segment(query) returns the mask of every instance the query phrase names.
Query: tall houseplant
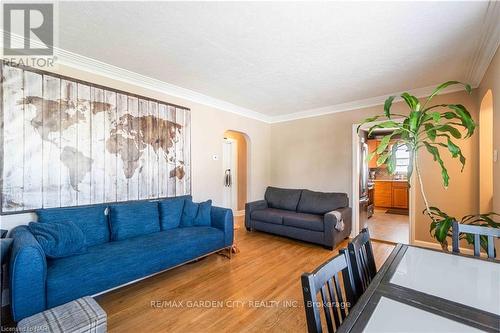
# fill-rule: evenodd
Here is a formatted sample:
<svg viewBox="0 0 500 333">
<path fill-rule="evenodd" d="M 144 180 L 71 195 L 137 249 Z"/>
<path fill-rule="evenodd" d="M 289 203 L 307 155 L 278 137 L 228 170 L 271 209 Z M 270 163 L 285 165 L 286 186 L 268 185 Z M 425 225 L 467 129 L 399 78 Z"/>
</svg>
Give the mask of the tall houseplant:
<svg viewBox="0 0 500 333">
<path fill-rule="evenodd" d="M 442 181 L 445 188 L 448 187 L 450 178 L 441 154 L 443 150 L 460 161 L 463 170 L 466 160 L 455 140 L 467 139 L 474 134 L 476 125 L 466 107 L 460 104 L 440 104 L 430 105 L 433 98 L 446 88 L 453 85 L 462 85 L 467 93 L 471 93 L 470 85 L 455 81 L 448 81 L 436 87 L 429 97 L 422 103 L 416 97 L 404 92 L 401 97 L 409 108 L 409 115 L 393 113 L 391 109 L 395 96 L 391 96 L 384 102 L 384 114 L 365 119 L 358 127 L 358 133 L 362 125 L 376 121 L 381 118 L 386 119 L 368 128 L 368 136 L 376 129 L 390 128 L 395 130 L 390 134 L 385 135 L 381 140 L 377 149 L 368 155 L 367 160 L 371 160 L 377 154 L 377 166 L 385 164 L 389 173 L 393 174 L 396 168 L 396 151 L 401 147 L 406 147 L 410 154 L 410 162 L 408 168 L 408 180 L 415 170 L 420 186 L 420 191 L 426 208 L 424 211 L 432 221 L 430 229 L 431 235 L 439 241 L 444 251 L 448 249 L 447 236 L 451 235 L 450 230 L 454 218 L 449 216 L 437 208 L 430 206 L 425 190 L 421 172 L 419 154 L 422 150 L 432 155 L 433 159 L 440 167 Z M 476 216 L 472 215 L 464 217 L 465 221 L 473 222 L 480 225 L 488 225 L 499 228 L 499 224 L 492 220 L 493 213 Z M 400 118 L 396 122 L 394 118 Z"/>
</svg>

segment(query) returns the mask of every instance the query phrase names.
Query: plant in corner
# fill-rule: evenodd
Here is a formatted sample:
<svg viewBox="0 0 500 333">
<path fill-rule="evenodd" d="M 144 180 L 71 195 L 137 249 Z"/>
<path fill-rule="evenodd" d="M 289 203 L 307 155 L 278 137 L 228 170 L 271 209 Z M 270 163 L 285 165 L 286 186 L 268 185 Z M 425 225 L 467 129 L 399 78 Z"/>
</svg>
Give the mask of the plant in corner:
<svg viewBox="0 0 500 333">
<path fill-rule="evenodd" d="M 433 159 L 439 166 L 444 187 L 448 187 L 450 178 L 441 154 L 444 151 L 460 161 L 462 172 L 465 165 L 466 160 L 456 140 L 467 139 L 474 134 L 476 125 L 467 109 L 462 104 L 441 104 L 429 105 L 433 99 L 437 95 L 444 89 L 452 85 L 462 85 L 468 94 L 472 93 L 470 85 L 455 81 L 448 81 L 436 87 L 429 97 L 422 103 L 416 97 L 404 92 L 401 97 L 410 109 L 408 115 L 393 113 L 391 109 L 395 96 L 391 96 L 384 102 L 384 114 L 365 119 L 358 127 L 358 133 L 362 125 L 384 119 L 368 128 L 368 135 L 378 128 L 395 129 L 390 134 L 383 136 L 377 149 L 366 157 L 369 162 L 377 154 L 377 166 L 385 164 L 389 173 L 394 174 L 396 167 L 396 152 L 398 148 L 405 147 L 410 153 L 410 160 L 407 173 L 408 181 L 415 170 L 420 186 L 420 191 L 426 208 L 423 213 L 427 214 L 431 220 L 430 229 L 431 235 L 440 243 L 443 250 L 448 251 L 447 237 L 451 235 L 451 226 L 455 218 L 446 214 L 436 207 L 430 206 L 427 197 L 422 179 L 421 168 L 419 160 L 419 154 L 422 150 L 432 155 Z M 462 218 L 461 223 L 484 225 L 499 228 L 500 224 L 492 220 L 495 213 L 470 215 Z M 470 243 L 472 238 L 464 236 Z"/>
</svg>

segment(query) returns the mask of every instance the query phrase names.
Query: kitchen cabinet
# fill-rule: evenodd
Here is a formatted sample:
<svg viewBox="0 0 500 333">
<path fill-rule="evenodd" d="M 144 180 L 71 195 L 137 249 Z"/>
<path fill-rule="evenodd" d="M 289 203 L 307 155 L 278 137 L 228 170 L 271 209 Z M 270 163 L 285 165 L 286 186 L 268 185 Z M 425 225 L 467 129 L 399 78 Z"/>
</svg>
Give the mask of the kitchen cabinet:
<svg viewBox="0 0 500 333">
<path fill-rule="evenodd" d="M 400 208 L 407 209 L 408 207 L 408 186 L 407 182 L 393 182 L 392 187 L 392 207 L 396 208 Z"/>
<path fill-rule="evenodd" d="M 376 150 L 378 146 L 379 140 L 373 139 L 369 139 L 368 141 L 367 139 L 368 151 L 370 153 L 371 153 Z M 374 155 L 373 157 L 368 163 L 369 168 L 377 168 L 376 162 L 377 158 L 377 155 Z"/>
<path fill-rule="evenodd" d="M 381 180 L 382 181 L 374 181 L 374 204 L 376 207 L 393 208 L 399 208 L 408 209 L 408 185 L 406 181 L 395 181 L 389 180 L 385 181 Z"/>
<path fill-rule="evenodd" d="M 392 207 L 392 181 L 377 181 L 374 185 L 374 203 L 376 207 Z"/>
</svg>

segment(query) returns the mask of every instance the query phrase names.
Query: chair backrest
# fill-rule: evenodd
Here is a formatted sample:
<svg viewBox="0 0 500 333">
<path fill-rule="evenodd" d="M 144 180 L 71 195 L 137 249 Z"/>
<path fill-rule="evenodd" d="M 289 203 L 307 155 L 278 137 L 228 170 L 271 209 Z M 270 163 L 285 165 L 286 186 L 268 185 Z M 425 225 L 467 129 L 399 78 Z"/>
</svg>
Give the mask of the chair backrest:
<svg viewBox="0 0 500 333">
<path fill-rule="evenodd" d="M 355 288 L 352 271 L 348 254 L 346 249 L 340 249 L 340 254 L 324 263 L 311 273 L 304 273 L 301 277 L 308 332 L 322 332 L 322 326 L 320 312 L 321 307 L 323 310 L 328 332 L 334 332 L 342 323 L 357 300 L 357 294 Z M 319 292 L 321 301 L 316 300 Z M 342 284 L 339 276 L 342 275 Z"/>
<path fill-rule="evenodd" d="M 452 248 L 454 253 L 460 253 L 459 244 L 460 237 L 460 233 L 465 233 L 473 235 L 474 256 L 480 257 L 481 242 L 487 247 L 487 252 L 488 258 L 495 258 L 495 253 L 494 238 L 500 238 L 500 229 L 474 225 L 460 224 L 456 221 L 454 221 L 452 227 Z"/>
<path fill-rule="evenodd" d="M 348 245 L 349 255 L 353 270 L 354 280 L 358 294 L 358 298 L 365 291 L 376 274 L 376 269 L 374 256 L 368 229 L 364 228 Z"/>
</svg>

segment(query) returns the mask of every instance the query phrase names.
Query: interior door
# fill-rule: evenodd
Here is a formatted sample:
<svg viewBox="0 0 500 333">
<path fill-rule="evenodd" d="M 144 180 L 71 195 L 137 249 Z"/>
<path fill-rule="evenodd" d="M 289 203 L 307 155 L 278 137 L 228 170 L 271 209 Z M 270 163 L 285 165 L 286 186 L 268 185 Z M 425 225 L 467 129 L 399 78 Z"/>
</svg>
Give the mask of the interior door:
<svg viewBox="0 0 500 333">
<path fill-rule="evenodd" d="M 237 141 L 230 139 L 224 139 L 223 146 L 223 178 L 224 194 L 223 199 L 225 208 L 229 208 L 235 210 L 237 209 Z"/>
</svg>

